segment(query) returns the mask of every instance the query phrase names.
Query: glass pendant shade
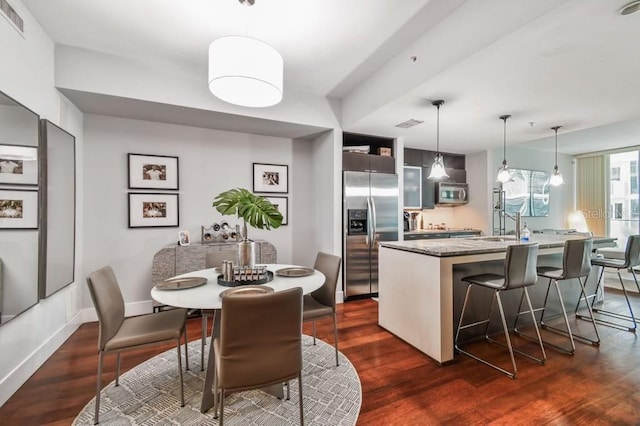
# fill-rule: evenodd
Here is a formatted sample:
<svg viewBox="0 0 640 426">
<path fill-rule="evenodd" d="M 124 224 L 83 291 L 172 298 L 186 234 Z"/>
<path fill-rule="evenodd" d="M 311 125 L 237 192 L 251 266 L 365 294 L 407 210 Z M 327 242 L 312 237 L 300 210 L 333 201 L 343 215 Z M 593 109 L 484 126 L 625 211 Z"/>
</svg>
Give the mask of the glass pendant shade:
<svg viewBox="0 0 640 426">
<path fill-rule="evenodd" d="M 559 171 L 557 166 L 555 166 L 550 179 L 550 185 L 555 186 L 561 185 L 565 183 L 564 182 L 562 175 Z"/>
<path fill-rule="evenodd" d="M 446 172 L 443 162 L 443 158 L 439 151 L 439 114 L 440 106 L 444 104 L 444 100 L 436 100 L 431 103 L 437 107 L 437 127 L 436 150 L 436 155 L 433 163 L 431 169 L 428 179 L 439 179 L 449 177 L 449 176 Z"/>
<path fill-rule="evenodd" d="M 279 52 L 266 43 L 250 37 L 242 36 L 228 36 L 215 40 L 209 47 L 209 89 L 217 97 L 226 102 L 237 105 L 251 107 L 267 107 L 277 104 L 282 100 L 283 92 L 283 59 Z"/>
<path fill-rule="evenodd" d="M 502 166 L 499 170 L 497 176 L 497 181 L 503 184 L 508 183 L 511 179 L 511 175 L 507 164 L 506 157 L 506 124 L 507 120 L 512 116 L 508 115 L 503 115 L 499 117 L 504 123 L 504 127 L 503 150 L 503 159 Z"/>
<path fill-rule="evenodd" d="M 555 164 L 550 180 L 550 185 L 554 186 L 558 186 L 564 184 L 564 181 L 562 175 L 559 170 L 557 163 L 557 156 L 558 152 L 557 147 L 557 135 L 558 131 L 562 126 L 555 126 L 550 129 L 555 130 Z"/>
<path fill-rule="evenodd" d="M 511 179 L 511 175 L 507 165 L 506 162 L 503 162 L 503 166 L 499 169 L 497 177 L 497 181 L 502 183 L 504 184 L 510 181 Z"/>
<path fill-rule="evenodd" d="M 433 179 L 438 179 L 446 177 L 450 177 L 446 172 L 442 159 L 442 155 L 439 153 L 437 153 L 428 178 Z"/>
</svg>

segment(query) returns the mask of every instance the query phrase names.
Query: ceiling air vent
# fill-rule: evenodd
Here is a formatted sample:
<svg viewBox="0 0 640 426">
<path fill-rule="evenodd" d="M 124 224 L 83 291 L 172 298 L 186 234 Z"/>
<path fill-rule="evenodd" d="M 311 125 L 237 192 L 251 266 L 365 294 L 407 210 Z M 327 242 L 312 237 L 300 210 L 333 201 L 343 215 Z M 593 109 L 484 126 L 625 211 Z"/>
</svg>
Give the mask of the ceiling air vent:
<svg viewBox="0 0 640 426">
<path fill-rule="evenodd" d="M 419 124 L 421 124 L 425 122 L 423 121 L 412 119 L 409 120 L 404 122 L 396 125 L 395 127 L 402 128 L 409 128 Z"/>
<path fill-rule="evenodd" d="M 2 13 L 17 30 L 23 35 L 24 29 L 24 22 L 23 20 L 6 0 L 0 0 L 0 9 Z"/>
</svg>

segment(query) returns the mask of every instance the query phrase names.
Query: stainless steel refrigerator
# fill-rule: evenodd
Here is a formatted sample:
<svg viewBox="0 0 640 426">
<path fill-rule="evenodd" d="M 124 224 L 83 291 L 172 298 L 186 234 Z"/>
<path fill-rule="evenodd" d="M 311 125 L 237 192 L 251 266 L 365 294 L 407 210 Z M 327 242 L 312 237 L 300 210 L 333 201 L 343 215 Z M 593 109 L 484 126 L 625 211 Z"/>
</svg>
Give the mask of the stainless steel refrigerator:
<svg viewBox="0 0 640 426">
<path fill-rule="evenodd" d="M 396 241 L 398 237 L 399 216 L 398 205 L 399 193 L 397 175 L 377 173 L 345 171 L 343 175 L 343 228 L 344 290 L 346 299 L 378 294 L 378 242 L 383 241 Z"/>
</svg>

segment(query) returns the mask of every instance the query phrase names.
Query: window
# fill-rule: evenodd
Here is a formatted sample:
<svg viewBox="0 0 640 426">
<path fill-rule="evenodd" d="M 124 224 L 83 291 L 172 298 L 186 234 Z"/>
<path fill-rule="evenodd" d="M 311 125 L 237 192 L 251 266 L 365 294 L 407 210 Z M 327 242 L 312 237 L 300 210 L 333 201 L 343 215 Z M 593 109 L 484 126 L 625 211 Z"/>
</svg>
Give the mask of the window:
<svg viewBox="0 0 640 426">
<path fill-rule="evenodd" d="M 610 180 L 615 181 L 619 181 L 620 179 L 620 167 L 612 167 L 611 170 L 610 176 Z"/>
<path fill-rule="evenodd" d="M 630 164 L 630 194 L 638 194 L 638 180 L 637 165 L 637 161 L 631 161 Z"/>
<path fill-rule="evenodd" d="M 633 218 L 640 218 L 640 208 L 639 201 L 636 199 L 632 199 L 630 205 L 630 217 Z"/>
<path fill-rule="evenodd" d="M 614 218 L 617 219 L 622 219 L 623 205 L 622 203 L 615 203 L 614 206 Z"/>
</svg>

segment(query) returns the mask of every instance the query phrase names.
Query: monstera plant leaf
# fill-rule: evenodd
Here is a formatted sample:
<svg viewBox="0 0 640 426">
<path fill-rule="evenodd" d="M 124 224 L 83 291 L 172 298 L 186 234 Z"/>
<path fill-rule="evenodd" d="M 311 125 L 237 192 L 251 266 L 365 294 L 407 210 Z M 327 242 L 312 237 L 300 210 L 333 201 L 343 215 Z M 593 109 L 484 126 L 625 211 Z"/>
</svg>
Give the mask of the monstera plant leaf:
<svg viewBox="0 0 640 426">
<path fill-rule="evenodd" d="M 246 225 L 248 224 L 257 229 L 268 229 L 277 228 L 282 224 L 283 216 L 273 204 L 263 197 L 254 194 L 243 188 L 236 188 L 218 194 L 214 200 L 212 205 L 223 215 L 236 215 L 244 220 L 245 231 L 244 235 L 246 239 Z"/>
</svg>

